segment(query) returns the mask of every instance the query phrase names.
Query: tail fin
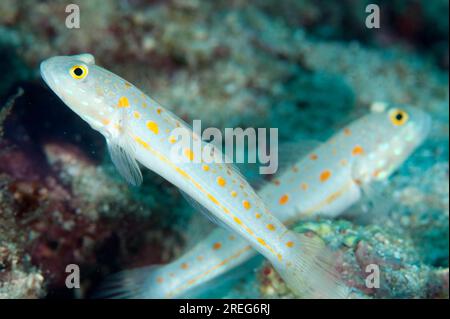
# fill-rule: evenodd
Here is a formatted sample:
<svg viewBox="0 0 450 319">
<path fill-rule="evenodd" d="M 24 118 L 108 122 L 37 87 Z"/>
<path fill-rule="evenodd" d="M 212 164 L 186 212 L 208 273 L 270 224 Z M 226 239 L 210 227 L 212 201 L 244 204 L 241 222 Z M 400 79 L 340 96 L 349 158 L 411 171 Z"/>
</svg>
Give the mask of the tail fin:
<svg viewBox="0 0 450 319">
<path fill-rule="evenodd" d="M 102 283 L 97 291 L 93 295 L 94 298 L 104 299 L 108 298 L 121 299 L 137 299 L 160 298 L 164 298 L 164 290 L 160 287 L 158 287 L 158 278 L 160 271 L 159 271 L 163 266 L 157 266 L 154 265 L 146 267 L 139 268 L 123 271 L 112 275 L 106 279 L 104 283 Z"/>
<path fill-rule="evenodd" d="M 350 289 L 341 282 L 338 274 L 335 269 L 333 260 L 335 260 L 332 253 L 325 245 L 318 236 L 310 237 L 303 234 L 295 234 L 297 237 L 297 245 L 290 249 L 288 259 L 290 262 L 288 267 L 287 262 L 278 262 L 274 264 L 275 268 L 291 290 L 299 297 L 312 299 L 314 298 L 337 299 L 348 298 L 350 295 Z"/>
</svg>

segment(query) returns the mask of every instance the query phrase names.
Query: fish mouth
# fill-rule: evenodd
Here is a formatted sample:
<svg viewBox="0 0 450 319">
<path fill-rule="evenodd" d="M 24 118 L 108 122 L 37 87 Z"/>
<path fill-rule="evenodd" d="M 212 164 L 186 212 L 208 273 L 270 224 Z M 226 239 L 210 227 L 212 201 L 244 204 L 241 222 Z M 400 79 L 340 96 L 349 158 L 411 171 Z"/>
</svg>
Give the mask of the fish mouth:
<svg viewBox="0 0 450 319">
<path fill-rule="evenodd" d="M 59 82 L 57 78 L 55 78 L 53 70 L 54 70 L 54 68 L 53 64 L 48 62 L 48 60 L 46 60 L 40 63 L 40 73 L 43 80 L 46 84 L 48 89 L 54 93 L 52 94 L 54 94 L 64 101 L 64 95 L 59 88 L 58 82 L 59 84 Z"/>
<path fill-rule="evenodd" d="M 40 73 L 42 78 L 49 88 L 55 92 L 56 94 L 57 90 L 57 85 L 59 81 L 54 77 L 54 72 L 55 66 L 52 60 L 54 58 L 50 58 L 41 62 L 40 67 Z"/>
<path fill-rule="evenodd" d="M 50 87 L 51 87 L 51 82 L 52 84 L 51 78 L 49 74 L 49 70 L 48 62 L 46 61 L 42 61 L 40 65 L 40 73 L 42 78 L 46 84 Z"/>
</svg>

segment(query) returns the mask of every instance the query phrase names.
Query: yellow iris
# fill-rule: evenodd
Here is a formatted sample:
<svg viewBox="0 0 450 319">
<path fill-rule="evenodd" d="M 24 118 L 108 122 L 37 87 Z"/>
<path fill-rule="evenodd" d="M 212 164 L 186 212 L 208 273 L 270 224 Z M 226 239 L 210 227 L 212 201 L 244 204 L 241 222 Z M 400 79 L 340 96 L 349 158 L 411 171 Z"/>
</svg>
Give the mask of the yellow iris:
<svg viewBox="0 0 450 319">
<path fill-rule="evenodd" d="M 404 124 L 408 121 L 409 116 L 408 113 L 403 110 L 399 109 L 394 109 L 389 112 L 389 117 L 392 123 L 397 126 L 400 126 Z"/>
<path fill-rule="evenodd" d="M 82 79 L 86 77 L 88 73 L 88 69 L 85 66 L 81 65 L 76 65 L 72 66 L 69 73 L 75 79 Z"/>
</svg>

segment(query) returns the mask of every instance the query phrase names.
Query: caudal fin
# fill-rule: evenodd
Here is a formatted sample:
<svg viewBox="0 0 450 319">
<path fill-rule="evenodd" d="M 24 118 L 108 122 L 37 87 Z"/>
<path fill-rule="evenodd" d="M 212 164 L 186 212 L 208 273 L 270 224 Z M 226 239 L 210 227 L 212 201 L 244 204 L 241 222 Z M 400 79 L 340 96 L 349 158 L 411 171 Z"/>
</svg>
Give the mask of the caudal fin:
<svg viewBox="0 0 450 319">
<path fill-rule="evenodd" d="M 297 238 L 296 243 L 293 247 L 289 249 L 289 255 L 286 256 L 289 262 L 284 261 L 275 263 L 274 266 L 277 271 L 284 280 L 290 289 L 298 296 L 302 298 L 314 298 L 337 299 L 348 298 L 350 295 L 350 289 L 342 283 L 335 268 L 335 259 L 331 251 L 325 245 L 321 239 L 317 236 L 311 237 L 301 234 L 295 234 Z"/>
<path fill-rule="evenodd" d="M 139 299 L 160 298 L 164 298 L 164 291 L 158 285 L 158 277 L 160 272 L 159 270 L 164 266 L 156 266 L 151 266 L 133 269 L 120 272 L 109 277 L 102 283 L 97 291 L 93 295 L 94 298 L 103 299 L 109 298 L 118 299 Z"/>
</svg>

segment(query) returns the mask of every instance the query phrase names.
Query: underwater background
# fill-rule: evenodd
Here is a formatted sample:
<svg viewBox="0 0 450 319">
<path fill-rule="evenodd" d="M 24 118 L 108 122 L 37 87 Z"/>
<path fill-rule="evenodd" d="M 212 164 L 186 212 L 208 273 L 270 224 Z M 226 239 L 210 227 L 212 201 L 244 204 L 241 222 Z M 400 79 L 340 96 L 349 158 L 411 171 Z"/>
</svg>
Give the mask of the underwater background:
<svg viewBox="0 0 450 319">
<path fill-rule="evenodd" d="M 129 268 L 170 262 L 201 240 L 214 226 L 186 202 L 177 189 L 158 175 L 144 169 L 144 184 L 138 188 L 128 186 L 115 171 L 106 151 L 104 138 L 68 108 L 46 86 L 39 75 L 39 63 L 48 57 L 89 52 L 96 56 L 96 63 L 132 82 L 187 122 L 201 118 L 205 127 L 277 127 L 282 142 L 322 141 L 351 120 L 368 112 L 373 102 L 409 104 L 424 110 L 432 116 L 433 122 L 429 137 L 388 181 L 383 190 L 383 197 L 373 197 L 370 204 L 375 207 L 381 201 L 390 203 L 381 215 L 355 214 L 333 220 L 320 218 L 299 223 L 293 230 L 314 232 L 342 253 L 343 273 L 368 298 L 449 298 L 449 101 L 448 0 L 339 1 L 313 0 L 206 1 L 196 0 L 147 1 L 139 0 L 31 1 L 1 0 L 0 9 L 0 298 L 87 298 L 107 275 Z M 248 268 L 247 275 L 205 293 L 202 297 L 251 298 L 295 298 L 267 261 Z M 382 266 L 383 289 L 364 289 L 363 269 L 373 261 Z M 381 9 L 381 28 L 369 29 L 365 26 L 366 5 L 377 3 Z M 71 2 L 80 6 L 81 28 L 67 29 L 65 8 Z M 65 283 L 69 263 L 81 267 L 81 289 L 67 289 Z"/>
</svg>

